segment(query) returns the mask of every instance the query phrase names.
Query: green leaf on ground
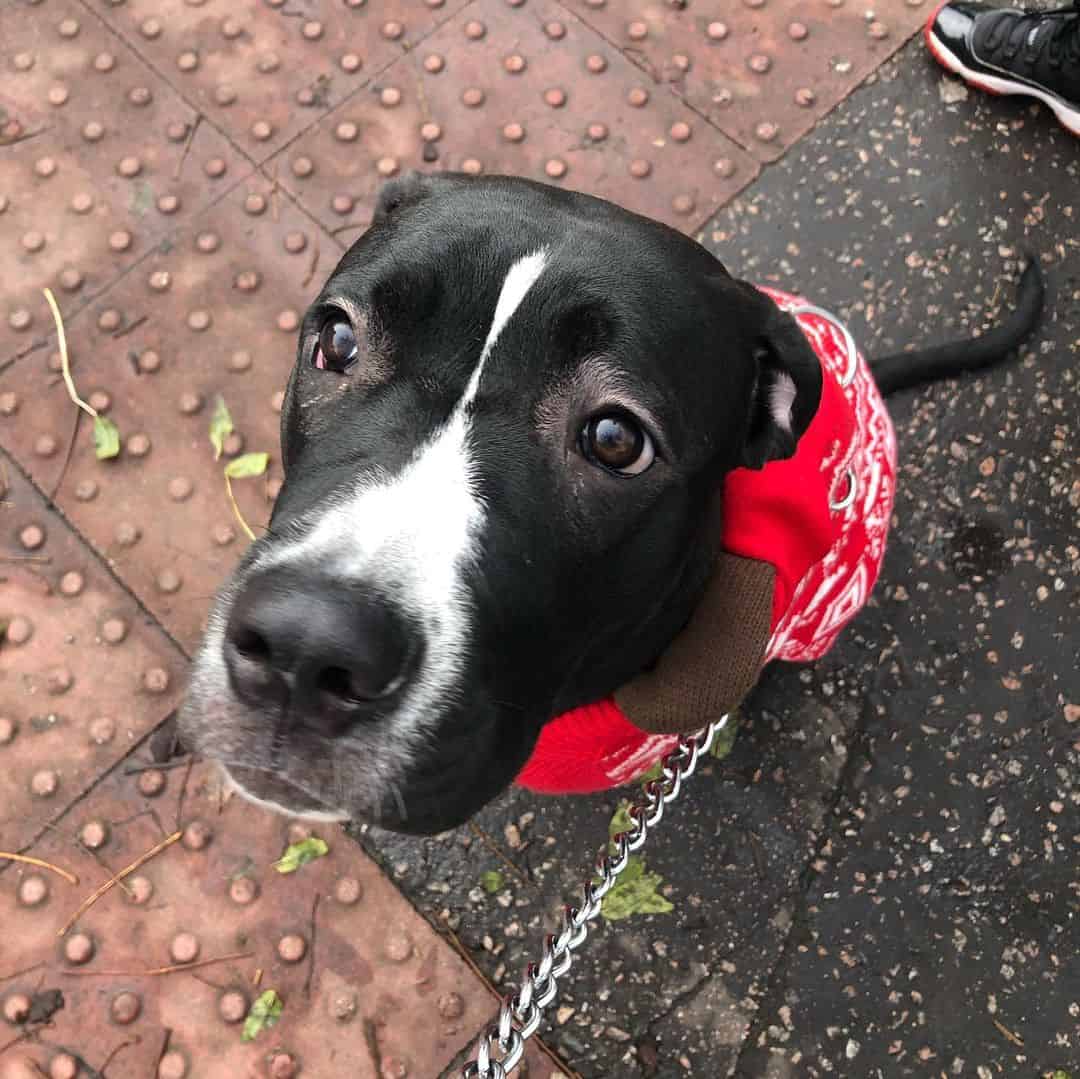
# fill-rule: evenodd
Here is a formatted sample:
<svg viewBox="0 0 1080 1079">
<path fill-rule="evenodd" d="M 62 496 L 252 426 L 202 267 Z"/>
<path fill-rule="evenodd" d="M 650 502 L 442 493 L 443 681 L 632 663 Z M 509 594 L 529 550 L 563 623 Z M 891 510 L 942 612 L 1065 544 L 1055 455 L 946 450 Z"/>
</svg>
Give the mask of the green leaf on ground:
<svg viewBox="0 0 1080 1079">
<path fill-rule="evenodd" d="M 632 831 L 635 823 L 629 813 L 630 803 L 624 799 L 619 804 L 609 824 L 609 840 L 621 833 Z"/>
<path fill-rule="evenodd" d="M 225 465 L 224 472 L 227 477 L 231 479 L 252 477 L 264 474 L 268 465 L 269 455 L 264 452 L 254 452 L 242 455 L 231 460 Z"/>
<path fill-rule="evenodd" d="M 655 780 L 661 779 L 663 774 L 662 761 L 658 761 L 638 777 L 638 782 L 644 785 Z"/>
<path fill-rule="evenodd" d="M 118 428 L 112 421 L 100 415 L 94 416 L 93 435 L 96 459 L 102 460 L 116 457 L 120 450 L 120 444 Z"/>
<path fill-rule="evenodd" d="M 491 870 L 483 873 L 480 878 L 480 886 L 489 894 L 494 894 L 498 892 L 503 888 L 505 881 L 504 875 L 499 870 Z"/>
<path fill-rule="evenodd" d="M 674 909 L 673 904 L 658 891 L 663 882 L 661 875 L 646 870 L 643 859 L 633 855 L 615 884 L 601 902 L 601 916 L 608 921 L 622 920 L 634 915 L 668 913 Z"/>
<path fill-rule="evenodd" d="M 222 454 L 225 439 L 235 430 L 232 418 L 224 399 L 219 395 L 216 400 L 209 430 L 209 437 L 214 450 L 214 459 L 219 460 Z"/>
<path fill-rule="evenodd" d="M 718 759 L 725 759 L 733 749 L 737 736 L 739 721 L 738 713 L 733 712 L 725 725 L 715 735 L 709 752 L 712 757 Z"/>
<path fill-rule="evenodd" d="M 309 862 L 326 855 L 329 849 L 325 841 L 317 837 L 309 837 L 299 842 L 289 845 L 282 856 L 273 866 L 280 874 L 287 874 L 295 872 L 301 867 Z"/>
<path fill-rule="evenodd" d="M 283 1007 L 283 1002 L 274 989 L 270 989 L 262 993 L 253 1003 L 244 1022 L 241 1039 L 245 1042 L 253 1041 L 264 1029 L 268 1029 L 276 1024 L 281 1014 Z"/>
</svg>

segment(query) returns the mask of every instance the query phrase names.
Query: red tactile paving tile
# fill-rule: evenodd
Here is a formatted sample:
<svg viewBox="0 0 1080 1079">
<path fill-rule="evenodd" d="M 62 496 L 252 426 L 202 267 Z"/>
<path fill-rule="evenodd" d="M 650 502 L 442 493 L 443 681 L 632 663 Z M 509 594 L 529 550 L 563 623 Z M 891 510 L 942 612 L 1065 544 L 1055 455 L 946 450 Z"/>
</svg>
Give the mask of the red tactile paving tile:
<svg viewBox="0 0 1080 1079">
<path fill-rule="evenodd" d="M 280 396 L 295 356 L 296 326 L 309 300 L 340 255 L 340 248 L 281 194 L 260 178 L 243 184 L 75 316 L 66 326 L 74 378 L 81 395 L 117 423 L 123 445 L 118 459 L 95 459 L 90 422 L 81 423 L 69 466 L 63 464 L 75 412 L 58 373 L 56 346 L 27 355 L 0 373 L 0 442 L 20 460 L 42 489 L 51 491 L 63 476 L 55 498 L 71 521 L 98 549 L 145 604 L 186 647 L 195 647 L 210 599 L 248 543 L 228 503 L 222 470 L 227 459 L 243 452 L 267 451 L 272 459 L 267 476 L 233 481 L 233 491 L 252 530 L 265 525 L 281 474 L 277 457 Z M 223 397 L 237 427 L 216 463 L 208 434 L 217 396 Z M 48 316 L 43 300 L 36 309 Z"/>
<path fill-rule="evenodd" d="M 931 4 L 922 0 L 876 0 L 871 4 L 848 0 L 745 0 L 718 5 L 676 0 L 563 0 L 638 65 L 657 86 L 668 85 L 705 116 L 764 161 L 774 160 L 857 86 L 923 24 Z"/>
<path fill-rule="evenodd" d="M 188 776 L 184 767 L 111 776 L 31 849 L 33 855 L 78 875 L 77 887 L 36 867 L 10 866 L 0 877 L 0 1046 L 23 1033 L 29 1036 L 0 1055 L 0 1075 L 7 1077 L 73 1076 L 99 1074 L 112 1053 L 109 1077 L 229 1079 L 311 1077 L 315 1079 L 430 1079 L 439 1074 L 491 1016 L 492 996 L 466 965 L 408 904 L 360 849 L 333 825 L 314 828 L 330 852 L 285 876 L 272 867 L 288 845 L 310 832 L 233 797 L 223 803 L 215 772 L 200 764 Z M 184 836 L 147 861 L 78 918 L 64 937 L 57 937 L 86 896 L 180 828 Z M 243 1020 L 256 997 L 272 988 L 284 1003 L 278 1023 L 248 1042 L 242 1041 Z M 53 1013 L 48 1028 L 31 1021 L 15 1022 L 31 1007 L 47 1008 L 53 990 L 63 993 L 63 1008 Z M 189 964 L 192 969 L 154 975 L 139 972 Z"/>
<path fill-rule="evenodd" d="M 225 0 L 109 0 L 100 7 L 103 17 L 155 64 L 196 107 L 258 162 L 270 155 L 326 110 L 337 104 L 423 37 L 465 2 L 458 0 L 246 0 L 238 4 Z"/>
<path fill-rule="evenodd" d="M 185 662 L 177 649 L 145 615 L 4 455 L 0 454 L 0 659 L 0 850 L 17 851 L 28 843 L 167 715 L 176 702 Z"/>
<path fill-rule="evenodd" d="M 634 66 L 571 13 L 554 2 L 476 4 L 445 25 L 275 158 L 270 167 L 310 212 L 351 241 L 370 220 L 373 196 L 385 178 L 408 168 L 438 168 L 527 176 L 602 196 L 691 232 L 756 175 L 756 161 Z"/>
<path fill-rule="evenodd" d="M 44 0 L 34 6 L 17 1 L 0 5 L 0 253 L 4 266 L 4 287 L 0 305 L 0 364 L 52 330 L 40 301 L 40 287 L 51 285 L 65 313 L 73 310 L 148 251 L 155 237 L 203 208 L 252 167 L 209 124 L 196 124 L 197 114 L 91 13 L 75 2 Z"/>
</svg>

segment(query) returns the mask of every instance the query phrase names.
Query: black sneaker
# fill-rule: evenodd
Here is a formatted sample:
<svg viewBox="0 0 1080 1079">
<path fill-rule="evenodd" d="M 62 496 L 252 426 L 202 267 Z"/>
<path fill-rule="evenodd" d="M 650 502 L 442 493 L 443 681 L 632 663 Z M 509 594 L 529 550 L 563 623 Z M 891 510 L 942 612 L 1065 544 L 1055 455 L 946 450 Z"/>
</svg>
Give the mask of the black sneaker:
<svg viewBox="0 0 1080 1079">
<path fill-rule="evenodd" d="M 946 69 L 957 74 L 973 86 L 994 94 L 1025 95 L 1038 99 L 1052 109 L 1061 123 L 1072 133 L 1080 136 L 1080 5 L 1076 2 L 1067 7 L 1046 11 L 994 8 L 968 0 L 947 0 L 933 12 L 925 27 L 925 41 L 936 60 Z"/>
</svg>

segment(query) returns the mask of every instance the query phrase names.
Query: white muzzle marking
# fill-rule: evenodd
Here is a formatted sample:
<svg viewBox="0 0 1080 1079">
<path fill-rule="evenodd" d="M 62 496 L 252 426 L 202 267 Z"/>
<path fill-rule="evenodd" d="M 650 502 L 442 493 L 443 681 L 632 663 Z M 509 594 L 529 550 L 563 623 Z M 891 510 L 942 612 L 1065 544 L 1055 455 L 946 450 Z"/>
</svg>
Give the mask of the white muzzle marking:
<svg viewBox="0 0 1080 1079">
<path fill-rule="evenodd" d="M 478 393 L 482 375 L 501 334 L 546 266 L 548 253 L 543 248 L 514 262 L 503 282 L 488 333 L 474 372 L 447 421 L 415 453 L 400 473 L 390 478 L 369 475 L 361 479 L 352 491 L 319 510 L 304 538 L 270 548 L 251 568 L 254 572 L 285 563 L 304 562 L 322 567 L 335 580 L 376 585 L 421 624 L 426 640 L 425 658 L 390 725 L 384 745 L 393 746 L 397 761 L 382 764 L 406 766 L 421 742 L 431 713 L 455 694 L 469 648 L 471 603 L 463 573 L 478 558 L 486 511 L 476 485 L 469 443 L 472 405 Z"/>
</svg>

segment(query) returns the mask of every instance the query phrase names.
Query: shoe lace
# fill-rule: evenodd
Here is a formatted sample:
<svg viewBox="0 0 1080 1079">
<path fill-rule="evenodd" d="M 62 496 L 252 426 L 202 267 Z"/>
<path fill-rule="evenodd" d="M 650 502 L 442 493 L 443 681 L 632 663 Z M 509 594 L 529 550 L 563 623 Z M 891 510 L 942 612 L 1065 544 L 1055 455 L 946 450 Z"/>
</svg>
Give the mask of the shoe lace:
<svg viewBox="0 0 1080 1079">
<path fill-rule="evenodd" d="M 992 52 L 1003 46 L 1004 56 L 1011 61 L 1026 46 L 1030 51 L 1032 42 L 1037 46 L 1031 51 L 1034 60 L 1046 51 L 1050 64 L 1059 68 L 1064 59 L 1080 64 L 1080 0 L 1075 0 L 1070 6 L 1051 10 L 1022 12 L 1015 17 L 1002 17 L 991 30 L 986 42 L 987 48 Z M 1052 22 L 1053 28 L 1049 34 L 1039 35 L 1038 31 L 1047 22 Z"/>
</svg>

